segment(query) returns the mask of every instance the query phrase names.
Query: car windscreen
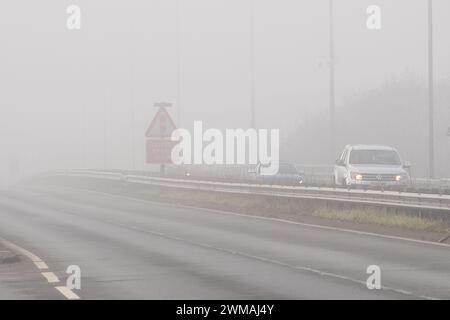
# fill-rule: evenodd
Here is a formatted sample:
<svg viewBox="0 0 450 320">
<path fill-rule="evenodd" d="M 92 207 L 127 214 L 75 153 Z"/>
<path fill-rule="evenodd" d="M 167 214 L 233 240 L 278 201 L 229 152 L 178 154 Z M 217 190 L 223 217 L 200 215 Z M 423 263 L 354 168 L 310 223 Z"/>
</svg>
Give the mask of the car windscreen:
<svg viewBox="0 0 450 320">
<path fill-rule="evenodd" d="M 401 163 L 397 152 L 389 150 L 354 150 L 350 153 L 349 164 L 365 164 L 386 165 L 400 165 Z"/>
</svg>

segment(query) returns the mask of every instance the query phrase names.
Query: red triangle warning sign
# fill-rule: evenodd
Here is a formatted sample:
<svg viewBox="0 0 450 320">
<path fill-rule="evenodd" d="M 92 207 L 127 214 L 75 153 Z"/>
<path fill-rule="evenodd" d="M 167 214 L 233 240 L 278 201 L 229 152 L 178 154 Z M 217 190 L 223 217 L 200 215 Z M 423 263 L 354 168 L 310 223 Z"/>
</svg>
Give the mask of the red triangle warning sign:
<svg viewBox="0 0 450 320">
<path fill-rule="evenodd" d="M 176 128 L 174 123 L 169 114 L 165 108 L 160 108 L 156 114 L 146 132 L 146 137 L 151 138 L 155 138 L 170 137 L 172 133 Z"/>
</svg>

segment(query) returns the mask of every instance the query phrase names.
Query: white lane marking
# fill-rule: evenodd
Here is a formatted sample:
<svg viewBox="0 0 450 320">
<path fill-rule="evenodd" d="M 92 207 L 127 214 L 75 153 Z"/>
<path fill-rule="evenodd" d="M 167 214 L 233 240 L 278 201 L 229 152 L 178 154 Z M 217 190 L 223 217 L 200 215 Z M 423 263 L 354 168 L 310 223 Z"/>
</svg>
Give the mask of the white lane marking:
<svg viewBox="0 0 450 320">
<path fill-rule="evenodd" d="M 309 227 L 317 229 L 337 231 L 341 232 L 374 237 L 386 239 L 403 241 L 435 246 L 445 247 L 450 248 L 450 244 L 415 239 L 381 234 L 361 231 L 349 229 L 304 223 L 295 221 L 277 218 L 252 215 L 222 210 L 193 206 L 146 200 L 117 194 L 72 187 L 64 186 L 65 189 L 80 191 L 93 194 L 98 194 L 110 197 L 117 198 L 149 204 L 165 207 L 185 208 L 190 209 L 194 209 L 206 212 L 222 214 L 223 215 L 231 215 L 254 219 L 270 221 L 284 223 Z"/>
<path fill-rule="evenodd" d="M 41 273 L 48 282 L 52 284 L 53 283 L 59 283 L 60 281 L 58 277 L 52 272 L 43 272 Z"/>
<path fill-rule="evenodd" d="M 210 243 L 199 242 L 153 230 L 145 229 L 135 226 L 131 226 L 126 224 L 109 220 L 97 219 L 96 220 L 123 228 L 149 234 L 167 239 L 190 244 L 196 246 L 211 249 L 225 253 L 245 257 L 267 263 L 269 263 L 295 270 L 313 273 L 318 275 L 350 282 L 360 285 L 366 286 L 366 281 L 361 280 L 334 273 L 312 268 L 307 266 L 295 265 L 269 258 L 263 257 L 240 251 L 233 250 L 209 244 Z M 386 286 L 382 286 L 381 289 L 382 290 L 421 299 L 434 300 L 439 300 L 439 298 L 417 294 L 407 290 Z M 69 289 L 65 287 L 55 287 L 59 291 L 69 299 L 76 299 L 77 295 Z M 137 200 L 146 203 L 157 204 L 161 205 L 161 203 L 156 202 L 156 203 L 139 199 L 124 197 L 126 199 L 135 201 Z M 111 197 L 111 194 L 98 192 L 93 192 L 96 193 L 104 194 Z M 183 206 L 188 208 L 203 209 L 189 206 Z M 227 214 L 235 214 L 233 213 L 224 212 Z M 250 216 L 248 217 L 252 218 L 255 216 Z"/>
<path fill-rule="evenodd" d="M 9 248 L 13 251 L 19 252 L 21 254 L 29 258 L 35 265 L 39 270 L 44 270 L 48 269 L 48 265 L 37 256 L 29 251 L 18 246 L 10 242 L 5 239 L 0 238 L 0 242 L 5 246 Z"/>
<path fill-rule="evenodd" d="M 0 237 L 0 242 L 5 246 L 13 251 L 19 252 L 30 259 L 34 263 L 36 267 L 40 270 L 48 269 L 48 265 L 41 259 L 36 255 L 27 250 L 16 245 L 12 243 L 7 240 Z M 68 299 L 73 300 L 81 298 L 69 289 L 65 287 L 53 287 L 56 289 Z M 56 275 L 52 272 L 42 272 L 41 274 L 50 284 L 55 283 L 59 283 L 60 281 Z"/>
<path fill-rule="evenodd" d="M 211 249 L 233 255 L 239 255 L 243 257 L 249 258 L 263 262 L 277 265 L 295 270 L 304 271 L 327 277 L 348 281 L 361 285 L 366 286 L 366 281 L 364 281 L 346 276 L 320 270 L 300 265 L 293 265 L 288 263 L 273 259 L 259 256 L 240 251 L 233 250 L 220 247 L 206 243 L 191 240 L 157 231 L 131 226 L 121 223 L 107 222 L 109 223 L 124 228 L 150 234 L 164 238 L 180 242 L 183 242 L 200 247 Z M 427 300 L 441 300 L 438 298 L 417 294 L 406 290 L 385 286 L 381 286 L 381 290 L 387 291 Z"/>
<path fill-rule="evenodd" d="M 41 261 L 37 261 L 33 263 L 35 264 L 35 266 L 40 270 L 47 270 L 48 268 L 47 264 L 45 262 Z"/>
<path fill-rule="evenodd" d="M 406 238 L 378 234 L 346 229 L 310 224 L 275 218 L 255 216 L 220 210 L 184 205 L 178 205 L 169 203 L 146 200 L 103 192 L 70 187 L 65 188 L 93 194 L 99 194 L 114 198 L 118 198 L 164 207 L 166 206 L 173 207 L 195 209 L 206 212 L 211 212 L 226 215 L 231 215 L 244 217 L 252 219 L 266 220 L 304 226 L 320 229 L 339 231 L 349 233 L 404 241 L 439 246 L 450 247 L 450 245 Z M 197 242 L 166 234 L 156 231 L 141 229 L 135 226 L 131 226 L 107 220 L 102 221 L 125 228 L 147 233 L 174 240 L 181 241 L 203 247 L 214 249 L 220 251 L 263 261 L 294 269 L 312 272 L 320 275 L 353 282 L 359 284 L 366 285 L 366 282 L 356 279 L 341 275 L 323 271 L 304 266 L 292 265 L 279 261 L 242 252 L 236 251 L 214 246 L 206 243 Z M 437 298 L 428 296 L 418 295 L 406 290 L 384 286 L 380 289 L 423 299 L 439 300 Z"/>
<path fill-rule="evenodd" d="M 71 300 L 78 300 L 81 298 L 70 289 L 65 286 L 58 286 L 54 288 L 57 290 L 68 299 Z"/>
<path fill-rule="evenodd" d="M 450 248 L 450 244 L 421 240 L 395 236 L 386 235 L 343 228 L 326 226 L 299 222 L 279 218 L 267 217 L 245 214 L 222 210 L 199 207 L 187 205 L 183 205 L 170 203 L 146 200 L 104 192 L 70 187 L 64 187 L 67 189 L 71 189 L 95 194 L 99 194 L 111 197 L 116 197 L 132 201 L 161 206 L 166 206 L 179 208 L 196 209 L 201 211 L 215 213 L 225 215 L 231 215 L 254 219 L 270 221 L 310 227 L 316 229 L 336 231 L 380 238 L 410 242 L 421 244 L 437 246 Z"/>
<path fill-rule="evenodd" d="M 220 214 L 229 215 L 233 215 L 250 218 L 265 220 L 290 224 L 304 226 L 319 229 L 336 231 L 355 234 L 374 237 L 388 239 L 393 240 L 397 240 L 416 243 L 450 248 L 450 244 L 421 240 L 396 236 L 387 235 L 374 233 L 355 230 L 336 227 L 326 226 L 299 222 L 277 218 L 257 216 L 226 211 L 223 211 L 214 209 L 200 208 L 192 206 L 186 206 L 186 208 L 195 208 L 213 212 Z"/>
<path fill-rule="evenodd" d="M 11 250 L 19 252 L 30 259 L 33 262 L 42 262 L 42 260 L 40 258 L 29 251 L 18 246 L 6 240 L 7 239 L 0 238 L 0 242 L 5 246 L 11 249 Z"/>
</svg>

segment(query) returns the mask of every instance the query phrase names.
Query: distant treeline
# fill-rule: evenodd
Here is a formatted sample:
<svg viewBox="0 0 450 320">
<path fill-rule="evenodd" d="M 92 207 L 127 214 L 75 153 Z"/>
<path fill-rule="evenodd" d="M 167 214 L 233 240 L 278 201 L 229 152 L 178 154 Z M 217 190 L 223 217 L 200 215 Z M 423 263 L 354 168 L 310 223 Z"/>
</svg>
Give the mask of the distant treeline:
<svg viewBox="0 0 450 320">
<path fill-rule="evenodd" d="M 428 92 L 427 87 L 417 80 L 412 78 L 389 82 L 374 90 L 358 93 L 346 98 L 344 103 L 336 107 L 336 149 L 333 153 L 336 157 L 346 144 L 383 144 L 392 146 L 397 148 L 405 160 L 410 160 L 413 164 L 413 175 L 417 177 L 427 176 L 428 160 Z M 296 162 L 304 163 L 327 164 L 334 160 L 330 158 L 329 119 L 328 114 L 323 113 L 301 121 L 297 129 L 289 138 L 283 146 L 283 157 Z M 436 84 L 435 93 L 435 144 L 436 176 L 450 178 L 450 136 L 446 136 L 450 123 L 450 81 Z"/>
</svg>

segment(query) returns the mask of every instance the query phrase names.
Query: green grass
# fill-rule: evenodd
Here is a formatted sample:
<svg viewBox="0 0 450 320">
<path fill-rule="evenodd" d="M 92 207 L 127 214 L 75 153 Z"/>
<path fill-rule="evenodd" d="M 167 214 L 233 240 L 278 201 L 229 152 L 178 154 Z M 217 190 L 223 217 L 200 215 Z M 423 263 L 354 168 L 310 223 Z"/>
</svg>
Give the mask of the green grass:
<svg viewBox="0 0 450 320">
<path fill-rule="evenodd" d="M 330 219 L 359 223 L 365 223 L 374 224 L 382 226 L 397 227 L 413 230 L 417 230 L 437 232 L 445 232 L 450 234 L 450 229 L 448 225 L 445 221 L 418 217 L 401 214 L 388 213 L 386 212 L 373 209 L 344 209 L 340 210 L 336 209 L 318 209 L 313 212 L 313 216 Z"/>
<path fill-rule="evenodd" d="M 389 212 L 380 209 L 372 208 L 347 209 L 329 208 L 323 208 L 310 210 L 305 209 L 310 215 L 323 218 L 363 224 L 373 224 L 381 226 L 402 228 L 411 230 L 436 232 L 450 235 L 450 227 L 449 223 L 443 220 L 408 215 L 399 213 Z M 254 197 L 214 193 L 196 192 L 163 192 L 160 197 L 166 201 L 174 201 L 186 204 L 191 204 L 202 203 L 205 207 L 218 208 L 224 210 L 235 210 L 245 212 L 249 210 L 256 210 L 259 215 L 276 212 L 281 216 L 284 214 L 299 214 L 297 205 L 281 199 L 273 199 L 267 200 Z"/>
</svg>

